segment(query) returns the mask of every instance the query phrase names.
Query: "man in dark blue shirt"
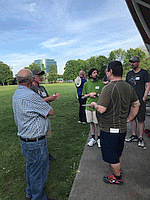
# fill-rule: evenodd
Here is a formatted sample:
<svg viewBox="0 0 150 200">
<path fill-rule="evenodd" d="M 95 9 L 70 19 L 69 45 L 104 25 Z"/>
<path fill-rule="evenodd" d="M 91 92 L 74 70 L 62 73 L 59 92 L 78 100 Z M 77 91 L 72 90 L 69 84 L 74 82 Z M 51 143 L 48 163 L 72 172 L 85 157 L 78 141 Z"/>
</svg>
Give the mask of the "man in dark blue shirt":
<svg viewBox="0 0 150 200">
<path fill-rule="evenodd" d="M 86 120 L 85 107 L 81 105 L 86 104 L 86 99 L 82 99 L 82 92 L 84 83 L 87 82 L 86 77 L 86 75 L 84 71 L 82 70 L 79 71 L 79 76 L 81 80 L 80 79 L 80 84 L 77 85 L 76 83 L 77 93 L 77 95 L 79 103 L 79 118 L 78 123 L 86 124 Z"/>
</svg>

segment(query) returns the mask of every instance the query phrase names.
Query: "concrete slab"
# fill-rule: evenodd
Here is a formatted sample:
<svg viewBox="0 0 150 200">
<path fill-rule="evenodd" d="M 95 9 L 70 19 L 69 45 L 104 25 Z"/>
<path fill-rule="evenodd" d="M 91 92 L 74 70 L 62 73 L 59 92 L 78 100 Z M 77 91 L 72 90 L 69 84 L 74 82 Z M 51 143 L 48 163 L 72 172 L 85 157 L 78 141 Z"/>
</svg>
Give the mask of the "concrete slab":
<svg viewBox="0 0 150 200">
<path fill-rule="evenodd" d="M 103 182 L 103 177 L 111 173 L 111 171 L 109 168 L 108 163 L 105 163 L 102 159 L 100 147 L 99 149 L 96 144 L 92 147 L 88 147 L 86 144 L 84 150 L 74 182 L 69 196 L 69 200 L 103 200 L 107 199 L 112 200 L 120 199 L 125 200 L 150 200 L 150 181 L 149 183 L 150 177 L 150 138 L 144 133 L 144 140 L 146 144 L 147 148 L 146 150 L 138 147 L 136 142 L 132 143 L 125 143 L 125 146 L 122 157 L 122 169 L 124 184 L 122 185 L 114 185 L 108 184 Z M 150 129 L 150 116 L 146 116 L 145 128 Z M 131 136 L 131 128 L 129 123 L 128 128 L 127 136 Z"/>
</svg>

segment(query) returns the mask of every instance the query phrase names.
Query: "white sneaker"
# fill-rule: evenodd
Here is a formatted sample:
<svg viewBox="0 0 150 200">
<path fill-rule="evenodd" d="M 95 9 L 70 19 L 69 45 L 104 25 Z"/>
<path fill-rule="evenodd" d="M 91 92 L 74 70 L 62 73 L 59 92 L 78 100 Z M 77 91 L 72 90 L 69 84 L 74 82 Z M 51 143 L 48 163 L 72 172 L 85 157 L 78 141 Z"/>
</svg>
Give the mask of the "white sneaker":
<svg viewBox="0 0 150 200">
<path fill-rule="evenodd" d="M 97 142 L 98 147 L 100 148 L 101 147 L 100 143 L 100 139 L 98 139 Z"/>
<path fill-rule="evenodd" d="M 141 136 L 138 140 L 138 147 L 144 147 L 145 146 L 144 141 L 144 140 Z"/>
<path fill-rule="evenodd" d="M 90 140 L 87 144 L 89 146 L 94 146 L 92 145 L 96 144 L 96 140 L 94 140 L 93 138 L 91 139 Z"/>
</svg>

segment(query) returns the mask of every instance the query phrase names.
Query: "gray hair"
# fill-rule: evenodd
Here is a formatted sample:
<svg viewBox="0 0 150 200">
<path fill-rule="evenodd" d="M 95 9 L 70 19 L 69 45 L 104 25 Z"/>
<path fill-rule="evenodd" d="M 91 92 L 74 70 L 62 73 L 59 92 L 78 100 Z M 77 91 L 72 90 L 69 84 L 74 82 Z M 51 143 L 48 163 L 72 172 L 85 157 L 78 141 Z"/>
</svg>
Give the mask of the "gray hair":
<svg viewBox="0 0 150 200">
<path fill-rule="evenodd" d="M 79 71 L 79 75 L 83 75 L 81 76 L 85 75 L 85 71 L 81 70 Z"/>
<path fill-rule="evenodd" d="M 16 79 L 18 84 L 24 85 L 28 86 L 30 83 L 31 82 L 31 78 L 33 78 L 34 77 L 32 72 L 29 70 L 29 73 L 24 76 L 20 76 L 19 73 L 16 75 Z"/>
</svg>

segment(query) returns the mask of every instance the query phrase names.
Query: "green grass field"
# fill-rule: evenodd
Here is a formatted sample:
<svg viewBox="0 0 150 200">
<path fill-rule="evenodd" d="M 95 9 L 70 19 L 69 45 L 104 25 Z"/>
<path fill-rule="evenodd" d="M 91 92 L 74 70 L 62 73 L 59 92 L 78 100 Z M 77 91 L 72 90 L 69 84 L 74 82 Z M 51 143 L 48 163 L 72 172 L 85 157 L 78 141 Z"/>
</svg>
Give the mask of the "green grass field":
<svg viewBox="0 0 150 200">
<path fill-rule="evenodd" d="M 50 116 L 52 128 L 52 136 L 48 140 L 49 152 L 58 159 L 54 162 L 50 162 L 50 166 L 49 175 L 45 186 L 45 190 L 48 197 L 55 198 L 58 200 L 64 200 L 68 199 L 68 198 L 72 185 L 83 151 L 88 136 L 89 130 L 89 125 L 83 125 L 77 123 L 78 119 L 78 101 L 76 95 L 76 89 L 73 83 L 65 83 L 61 84 L 44 84 L 48 92 L 51 96 L 55 91 L 61 93 L 61 99 L 55 101 L 50 104 L 54 110 L 54 116 Z M 1 148 L 0 155 L 0 200 L 21 200 L 25 199 L 26 177 L 25 170 L 26 172 L 26 163 L 25 159 L 22 154 L 20 146 L 20 142 L 17 133 L 17 129 L 15 125 L 13 117 L 12 104 L 12 96 L 18 86 L 4 86 L 0 88 L 0 150 Z"/>
</svg>

